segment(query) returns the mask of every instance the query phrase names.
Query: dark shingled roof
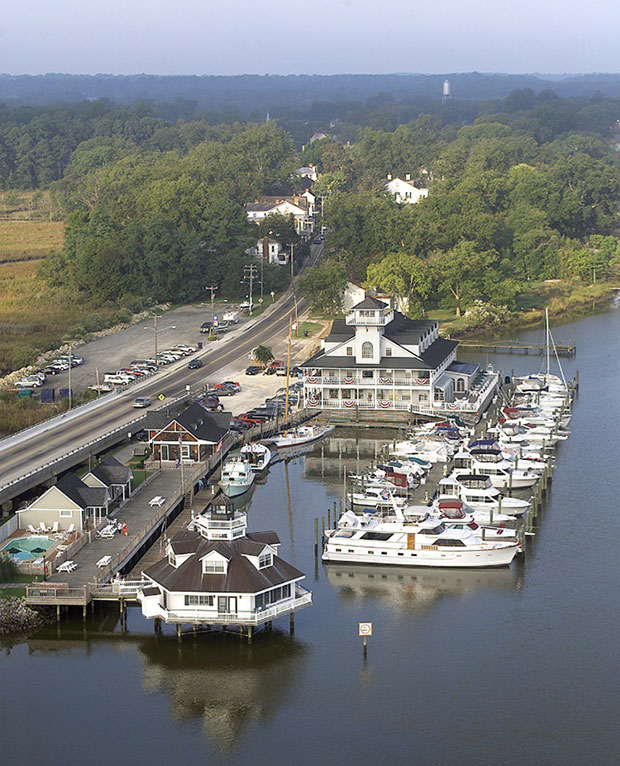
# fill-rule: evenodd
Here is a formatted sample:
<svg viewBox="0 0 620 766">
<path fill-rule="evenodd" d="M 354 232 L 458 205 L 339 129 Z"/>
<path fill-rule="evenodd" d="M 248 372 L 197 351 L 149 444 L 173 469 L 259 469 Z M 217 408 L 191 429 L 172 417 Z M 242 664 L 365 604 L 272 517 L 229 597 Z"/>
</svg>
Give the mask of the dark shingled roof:
<svg viewBox="0 0 620 766">
<path fill-rule="evenodd" d="M 110 455 L 103 459 L 90 473 L 102 481 L 108 487 L 114 484 L 121 485 L 127 484 L 132 476 L 132 472 L 130 468 L 117 460 L 114 456 Z"/>
<path fill-rule="evenodd" d="M 359 303 L 353 306 L 351 310 L 364 309 L 389 309 L 389 306 L 383 302 L 377 299 L 370 296 L 368 296 Z"/>
<path fill-rule="evenodd" d="M 201 441 L 217 444 L 227 431 L 232 417 L 231 412 L 210 413 L 198 403 L 194 403 L 178 414 L 163 412 L 153 412 L 148 415 L 145 424 L 146 429 L 152 431 L 164 430 L 168 425 L 175 421 Z"/>
<path fill-rule="evenodd" d="M 147 587 L 142 590 L 143 595 L 146 596 L 151 596 L 160 595 L 161 593 L 160 589 L 157 587 Z"/>
<path fill-rule="evenodd" d="M 288 563 L 274 555 L 272 565 L 259 570 L 242 554 L 257 555 L 264 549 L 266 543 L 255 539 L 259 535 L 272 535 L 278 537 L 272 532 L 256 533 L 234 541 L 211 541 L 202 537 L 198 532 L 183 530 L 173 537 L 172 544 L 176 553 L 178 543 L 186 543 L 192 540 L 197 541 L 196 553 L 175 569 L 169 564 L 167 558 L 162 559 L 143 573 L 170 592 L 231 593 L 258 593 L 288 582 L 303 578 L 304 574 Z M 229 560 L 226 574 L 203 574 L 201 558 L 215 550 Z"/>
<path fill-rule="evenodd" d="M 107 496 L 107 488 L 103 487 L 90 487 L 85 484 L 74 473 L 68 473 L 57 481 L 56 487 L 75 503 L 83 509 L 87 507 L 105 507 Z"/>
</svg>

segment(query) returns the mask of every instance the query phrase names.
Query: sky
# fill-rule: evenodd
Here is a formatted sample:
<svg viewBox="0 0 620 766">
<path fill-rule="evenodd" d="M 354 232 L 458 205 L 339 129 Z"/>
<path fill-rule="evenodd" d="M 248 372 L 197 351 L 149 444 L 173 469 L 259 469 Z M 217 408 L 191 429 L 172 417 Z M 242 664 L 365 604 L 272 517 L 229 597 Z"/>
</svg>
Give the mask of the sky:
<svg viewBox="0 0 620 766">
<path fill-rule="evenodd" d="M 64 73 L 241 74 L 273 74 L 508 72 L 575 73 L 620 71 L 617 38 L 620 10 L 619 0 L 599 0 L 584 5 L 583 0 L 347 0 L 231 0 L 0 0 L 0 72 L 14 74 Z"/>
</svg>

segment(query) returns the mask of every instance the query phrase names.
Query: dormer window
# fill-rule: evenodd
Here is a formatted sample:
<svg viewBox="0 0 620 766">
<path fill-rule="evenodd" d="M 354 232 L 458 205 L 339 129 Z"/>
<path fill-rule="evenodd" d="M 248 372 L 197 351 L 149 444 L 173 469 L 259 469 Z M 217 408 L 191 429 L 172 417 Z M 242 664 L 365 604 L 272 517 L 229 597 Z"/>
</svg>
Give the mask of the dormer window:
<svg viewBox="0 0 620 766">
<path fill-rule="evenodd" d="M 227 570 L 227 561 L 223 559 L 211 557 L 203 559 L 203 574 L 226 574 Z"/>
<path fill-rule="evenodd" d="M 272 566 L 273 560 L 273 556 L 271 552 L 267 552 L 262 554 L 259 558 L 259 569 L 267 567 Z"/>
<path fill-rule="evenodd" d="M 177 566 L 177 562 L 176 557 L 173 551 L 170 551 L 168 555 L 168 562 L 171 566 L 176 568 Z"/>
</svg>

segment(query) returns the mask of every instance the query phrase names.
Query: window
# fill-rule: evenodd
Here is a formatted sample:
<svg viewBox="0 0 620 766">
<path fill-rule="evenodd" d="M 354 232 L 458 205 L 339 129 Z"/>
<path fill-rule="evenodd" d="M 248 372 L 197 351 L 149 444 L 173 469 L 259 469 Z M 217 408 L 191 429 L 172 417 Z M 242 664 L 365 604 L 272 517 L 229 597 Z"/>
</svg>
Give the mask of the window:
<svg viewBox="0 0 620 766">
<path fill-rule="evenodd" d="M 362 376 L 363 378 L 372 379 L 374 376 L 374 372 L 371 370 L 363 370 L 362 372 Z"/>
<path fill-rule="evenodd" d="M 393 348 L 389 347 L 387 348 L 386 349 L 386 356 L 391 357 L 392 355 L 392 349 Z"/>
<path fill-rule="evenodd" d="M 436 540 L 434 544 L 438 546 L 451 547 L 465 547 L 465 543 L 459 539 L 449 539 L 445 538 L 447 539 Z"/>
<path fill-rule="evenodd" d="M 435 536 L 440 534 L 446 530 L 441 524 L 436 527 L 431 529 L 430 528 L 422 529 L 417 534 L 424 535 L 428 535 Z"/>
<path fill-rule="evenodd" d="M 185 595 L 184 600 L 185 606 L 214 606 L 214 596 L 192 595 Z"/>
<path fill-rule="evenodd" d="M 176 568 L 177 565 L 176 558 L 175 554 L 171 551 L 168 556 L 168 561 L 170 565 Z"/>
<path fill-rule="evenodd" d="M 286 584 L 286 585 L 255 595 L 255 609 L 262 609 L 267 607 L 272 604 L 284 599 L 290 598 L 291 594 L 291 584 Z"/>
<path fill-rule="evenodd" d="M 388 541 L 392 537 L 391 533 L 367 532 L 362 535 L 361 539 L 368 540 Z"/>
<path fill-rule="evenodd" d="M 71 517 L 73 512 L 70 510 L 61 510 L 59 514 L 61 518 L 62 517 Z"/>
<path fill-rule="evenodd" d="M 203 574 L 222 574 L 226 573 L 226 563 L 223 561 L 209 561 L 207 560 L 203 562 Z"/>
<path fill-rule="evenodd" d="M 272 556 L 271 552 L 263 554 L 259 558 L 259 569 L 271 566 L 272 564 Z"/>
<path fill-rule="evenodd" d="M 361 352 L 362 359 L 372 359 L 374 354 L 373 347 L 372 343 L 367 341 L 362 344 L 362 354 Z"/>
<path fill-rule="evenodd" d="M 428 401 L 428 394 L 424 393 L 420 393 L 419 396 L 419 402 Z"/>
<path fill-rule="evenodd" d="M 351 346 L 347 346 L 349 347 L 346 347 L 346 355 L 348 356 L 352 356 L 353 354 L 353 349 Z"/>
<path fill-rule="evenodd" d="M 456 391 L 459 392 L 464 392 L 465 390 L 465 380 L 462 378 L 458 378 L 456 382 Z"/>
</svg>

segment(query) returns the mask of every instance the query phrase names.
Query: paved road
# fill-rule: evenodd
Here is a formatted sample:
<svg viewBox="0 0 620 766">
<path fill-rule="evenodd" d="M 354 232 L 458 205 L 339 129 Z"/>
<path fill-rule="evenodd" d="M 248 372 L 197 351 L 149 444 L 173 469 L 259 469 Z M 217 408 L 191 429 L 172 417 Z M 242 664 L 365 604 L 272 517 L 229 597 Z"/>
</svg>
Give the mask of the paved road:
<svg viewBox="0 0 620 766">
<path fill-rule="evenodd" d="M 256 345 L 271 343 L 275 338 L 286 334 L 289 322 L 289 317 L 294 310 L 294 298 L 288 293 L 267 316 L 261 317 L 251 326 L 242 329 L 237 337 L 230 336 L 210 346 L 204 353 L 204 366 L 198 370 L 187 370 L 187 359 L 181 361 L 136 387 L 132 387 L 116 400 L 64 423 L 60 420 L 54 429 L 5 448 L 1 452 L 3 484 L 18 478 L 25 473 L 64 454 L 96 437 L 134 419 L 140 413 L 131 406 L 136 395 L 155 397 L 162 393 L 168 398 L 183 394 L 186 385 L 196 386 L 219 378 L 219 371 L 237 360 L 246 359 L 248 354 Z M 298 311 L 303 311 L 305 307 L 303 301 L 298 301 Z"/>
</svg>

